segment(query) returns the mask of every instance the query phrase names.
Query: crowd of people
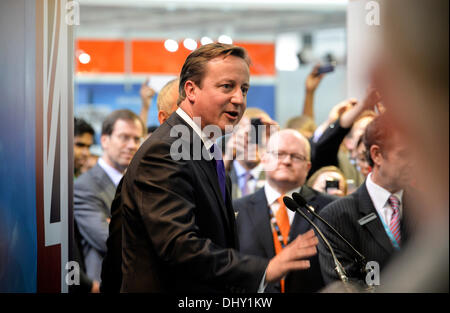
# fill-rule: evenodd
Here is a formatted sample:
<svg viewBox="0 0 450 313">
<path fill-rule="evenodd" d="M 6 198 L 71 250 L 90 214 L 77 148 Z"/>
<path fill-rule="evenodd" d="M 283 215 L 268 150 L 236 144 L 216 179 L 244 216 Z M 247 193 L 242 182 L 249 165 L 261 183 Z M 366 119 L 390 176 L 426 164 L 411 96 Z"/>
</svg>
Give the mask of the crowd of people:
<svg viewBox="0 0 450 313">
<path fill-rule="evenodd" d="M 74 146 L 74 259 L 81 264 L 81 285 L 72 287 L 71 292 L 315 292 L 325 290 L 343 278 L 336 269 L 336 257 L 348 280 L 367 283 L 367 268 L 355 259 L 355 249 L 364 257 L 366 262 L 375 261 L 381 270 L 380 287 L 382 291 L 448 291 L 448 189 L 448 155 L 448 120 L 448 55 L 418 45 L 435 47 L 429 38 L 415 37 L 414 30 L 401 29 L 412 43 L 405 42 L 393 48 L 393 34 L 387 31 L 383 38 L 391 49 L 385 48 L 364 99 L 349 99 L 336 103 L 324 124 L 315 125 L 314 94 L 326 74 L 318 74 L 318 66 L 314 67 L 304 83 L 306 92 L 302 114 L 281 125 L 259 108 L 246 108 L 246 95 L 249 88 L 249 59 L 245 50 L 237 46 L 215 43 L 202 46 L 188 56 L 178 78 L 167 83 L 157 96 L 159 127 L 146 128 L 150 99 L 156 94 L 145 81 L 141 88 L 142 110 L 140 116 L 126 109 L 112 112 L 103 122 L 101 137 L 102 155 L 89 166 L 89 150 L 94 138 L 93 128 L 81 119 L 75 119 Z M 333 249 L 299 213 L 288 209 L 283 199 L 297 192 L 317 213 L 351 243 L 351 248 L 334 232 L 305 208 L 298 208 L 318 225 Z M 406 55 L 415 60 L 413 50 L 447 64 L 441 80 L 432 77 L 434 63 L 427 59 L 418 66 L 410 68 Z M 424 10 L 420 1 L 414 1 L 411 11 L 426 17 L 442 14 L 439 3 Z M 435 266 L 426 277 L 414 279 L 411 284 L 405 276 L 419 270 L 433 260 Z M 447 244 L 435 259 L 421 254 L 442 242 Z M 386 13 L 387 26 L 399 31 L 402 21 Z M 207 125 L 217 125 L 220 135 L 203 131 Z M 179 157 L 179 147 L 188 149 L 189 158 Z M 387 5 L 393 13 L 400 9 L 396 3 Z M 446 280 L 436 273 L 444 269 L 447 264 Z M 200 160 L 194 157 L 197 147 L 202 151 Z M 349 290 L 338 284 L 332 290 Z M 409 263 L 407 256 L 421 258 Z M 225 132 L 230 124 L 234 128 L 230 134 Z M 188 129 L 187 136 L 177 126 Z M 415 88 L 411 93 L 404 88 Z"/>
</svg>

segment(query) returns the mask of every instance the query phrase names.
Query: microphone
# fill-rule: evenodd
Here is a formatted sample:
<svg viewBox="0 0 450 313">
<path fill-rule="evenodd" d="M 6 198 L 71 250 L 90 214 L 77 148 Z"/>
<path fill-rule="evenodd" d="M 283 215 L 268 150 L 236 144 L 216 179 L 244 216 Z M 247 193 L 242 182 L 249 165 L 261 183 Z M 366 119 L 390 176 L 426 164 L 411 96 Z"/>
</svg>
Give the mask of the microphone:
<svg viewBox="0 0 450 313">
<path fill-rule="evenodd" d="M 348 277 L 347 279 L 346 273 L 343 267 L 338 260 L 330 244 L 323 234 L 314 222 L 313 222 L 307 217 L 305 213 L 301 211 L 298 204 L 292 199 L 286 196 L 282 199 L 288 209 L 289 208 L 292 211 L 299 213 L 316 231 L 325 243 L 327 246 L 332 255 L 335 265 L 335 269 L 339 277 L 345 285 L 348 281 Z"/>
<path fill-rule="evenodd" d="M 332 226 L 320 216 L 316 213 L 314 208 L 310 205 L 307 202 L 298 192 L 294 192 L 292 196 L 296 203 L 301 207 L 305 208 L 313 215 L 325 224 L 330 229 L 354 252 L 356 256 L 355 261 L 359 266 L 362 274 L 366 274 L 366 268 L 365 270 L 366 262 L 366 258 L 357 250 Z"/>
</svg>

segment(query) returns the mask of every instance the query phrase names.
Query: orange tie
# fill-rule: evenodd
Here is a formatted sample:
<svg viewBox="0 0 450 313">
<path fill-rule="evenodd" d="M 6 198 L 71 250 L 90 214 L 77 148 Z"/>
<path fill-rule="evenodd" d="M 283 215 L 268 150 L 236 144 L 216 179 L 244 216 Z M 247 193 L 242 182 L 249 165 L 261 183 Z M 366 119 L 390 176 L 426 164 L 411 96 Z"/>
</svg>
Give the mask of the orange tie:
<svg viewBox="0 0 450 313">
<path fill-rule="evenodd" d="M 283 195 L 276 200 L 279 202 L 280 206 L 277 212 L 275 217 L 281 233 L 283 237 L 283 241 L 286 246 L 290 229 L 289 219 L 286 206 L 283 201 Z"/>
<path fill-rule="evenodd" d="M 277 199 L 280 205 L 275 215 L 276 222 L 282 236 L 284 245 L 287 245 L 290 228 L 289 219 L 286 207 L 283 201 L 283 195 Z M 274 241 L 275 253 L 278 254 L 281 252 L 282 248 L 277 232 L 273 229 L 273 237 Z M 283 278 L 280 282 L 281 286 L 281 292 L 284 293 L 285 291 L 285 282 Z"/>
</svg>

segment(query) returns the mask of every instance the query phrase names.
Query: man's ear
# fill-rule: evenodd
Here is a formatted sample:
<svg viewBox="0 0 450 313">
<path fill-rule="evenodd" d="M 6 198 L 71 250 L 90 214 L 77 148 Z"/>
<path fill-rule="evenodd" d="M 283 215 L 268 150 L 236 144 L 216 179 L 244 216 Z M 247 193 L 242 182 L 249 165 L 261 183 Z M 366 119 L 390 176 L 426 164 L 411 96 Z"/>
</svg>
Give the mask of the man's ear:
<svg viewBox="0 0 450 313">
<path fill-rule="evenodd" d="M 196 84 L 192 81 L 191 80 L 187 80 L 184 86 L 186 97 L 190 102 L 194 102 L 195 101 L 196 89 L 198 88 Z"/>
<path fill-rule="evenodd" d="M 104 151 L 107 146 L 110 138 L 109 139 L 109 135 L 102 135 L 100 139 L 102 148 Z"/>
<path fill-rule="evenodd" d="M 167 112 L 161 110 L 159 111 L 158 112 L 158 120 L 161 125 L 165 122 L 166 119 L 167 121 L 168 116 Z"/>
<path fill-rule="evenodd" d="M 312 163 L 309 161 L 308 160 L 307 167 L 307 172 L 308 174 L 312 166 Z"/>
<path fill-rule="evenodd" d="M 381 160 L 383 157 L 382 155 L 380 146 L 376 145 L 372 145 L 370 148 L 370 156 L 375 166 L 376 165 L 380 165 L 381 161 Z"/>
</svg>

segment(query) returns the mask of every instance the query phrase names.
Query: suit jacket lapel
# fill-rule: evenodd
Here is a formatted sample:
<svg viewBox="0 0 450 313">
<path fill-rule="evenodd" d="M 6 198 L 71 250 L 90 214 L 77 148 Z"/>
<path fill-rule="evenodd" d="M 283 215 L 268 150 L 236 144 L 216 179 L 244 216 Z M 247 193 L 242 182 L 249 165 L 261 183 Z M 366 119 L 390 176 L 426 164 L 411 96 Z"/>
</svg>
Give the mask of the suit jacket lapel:
<svg viewBox="0 0 450 313">
<path fill-rule="evenodd" d="M 103 193 L 98 196 L 102 197 L 106 204 L 107 203 L 112 203 L 113 200 L 115 195 L 116 189 L 116 187 L 111 179 L 106 172 L 102 169 L 98 163 L 91 169 L 93 170 L 92 174 L 94 175 L 94 179 L 96 179 L 98 184 L 102 186 Z M 110 215 L 111 214 L 110 210 L 111 210 L 110 206 L 107 213 Z"/>
<path fill-rule="evenodd" d="M 270 208 L 268 207 L 267 198 L 266 199 L 264 188 L 262 188 L 251 196 L 251 201 L 250 205 L 249 210 L 250 219 L 256 227 L 257 231 L 257 238 L 260 242 L 260 243 L 264 248 L 266 255 L 271 258 L 275 255 L 275 252 L 273 242 L 273 236 L 271 228 L 270 219 Z"/>
<path fill-rule="evenodd" d="M 172 127 L 178 124 L 183 124 L 187 126 L 190 132 L 190 136 L 191 142 L 189 143 L 191 148 L 190 155 L 192 159 L 194 154 L 193 149 L 198 149 L 199 145 L 198 144 L 194 145 L 194 141 L 199 140 L 202 151 L 201 154 L 201 160 L 196 161 L 205 173 L 210 185 L 211 185 L 223 216 L 229 229 L 232 234 L 233 228 L 231 223 L 234 223 L 234 220 L 230 220 L 230 213 L 225 204 L 223 200 L 222 193 L 220 190 L 220 188 L 214 160 L 209 160 L 204 158 L 205 155 L 209 155 L 209 151 L 206 151 L 206 147 L 201 139 L 189 124 L 186 123 L 177 113 L 172 114 L 168 121 L 167 121 Z M 229 194 L 227 191 L 227 195 L 229 198 Z M 232 208 L 229 209 L 232 211 Z"/>
<path fill-rule="evenodd" d="M 376 213 L 378 218 L 359 227 L 366 228 L 371 234 L 375 241 L 389 253 L 393 253 L 394 249 L 390 240 L 386 232 L 378 214 L 373 204 L 369 194 L 366 187 L 365 183 L 357 190 L 358 197 L 359 209 L 361 216 L 361 218 L 371 213 Z"/>
</svg>

